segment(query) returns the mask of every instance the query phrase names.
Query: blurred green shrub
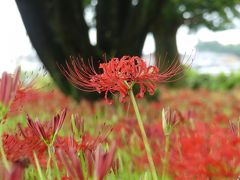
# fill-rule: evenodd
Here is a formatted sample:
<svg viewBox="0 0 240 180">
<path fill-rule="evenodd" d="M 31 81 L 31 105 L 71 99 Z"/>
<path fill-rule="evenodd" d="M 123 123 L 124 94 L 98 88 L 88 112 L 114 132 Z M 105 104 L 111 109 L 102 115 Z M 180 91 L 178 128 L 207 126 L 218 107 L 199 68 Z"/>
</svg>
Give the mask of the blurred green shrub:
<svg viewBox="0 0 240 180">
<path fill-rule="evenodd" d="M 228 90 L 240 85 L 240 72 L 230 73 L 232 74 L 227 74 L 221 73 L 217 75 L 203 74 L 201 74 L 193 70 L 189 70 L 191 71 L 187 71 L 183 79 L 178 83 L 177 87 L 185 87 L 193 89 L 201 88 L 205 88 L 211 90 Z"/>
</svg>

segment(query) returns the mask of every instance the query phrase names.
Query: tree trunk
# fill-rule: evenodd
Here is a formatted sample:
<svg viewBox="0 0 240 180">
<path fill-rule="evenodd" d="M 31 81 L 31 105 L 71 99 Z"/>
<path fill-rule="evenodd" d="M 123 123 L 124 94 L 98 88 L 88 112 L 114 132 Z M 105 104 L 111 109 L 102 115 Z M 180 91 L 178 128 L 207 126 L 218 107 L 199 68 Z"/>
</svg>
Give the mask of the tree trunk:
<svg viewBox="0 0 240 180">
<path fill-rule="evenodd" d="M 31 40 L 32 44 L 36 50 L 39 57 L 55 82 L 65 94 L 72 95 L 76 99 L 86 96 L 89 98 L 95 98 L 97 94 L 87 93 L 81 92 L 75 88 L 70 84 L 59 70 L 57 65 L 61 64 L 65 67 L 66 61 L 70 55 L 79 55 L 85 59 L 92 57 L 99 57 L 94 48 L 90 44 L 88 37 L 88 28 L 84 20 L 83 15 L 79 12 L 84 11 L 81 2 L 72 0 L 66 1 L 45 1 L 37 0 L 33 1 L 25 0 L 16 0 L 17 5 L 21 15 L 28 34 Z"/>
<path fill-rule="evenodd" d="M 178 66 L 176 67 L 182 66 L 178 52 L 177 48 L 176 39 L 176 37 L 177 31 L 179 27 L 176 22 L 175 24 L 167 27 L 166 26 L 163 28 L 159 28 L 160 26 L 152 31 L 155 39 L 156 45 L 156 55 L 155 53 L 156 61 L 157 65 L 161 73 L 162 72 L 163 72 L 170 67 L 174 65 Z M 174 85 L 178 85 L 182 81 L 175 81 L 181 79 L 184 75 L 183 69 L 177 73 L 171 80 L 170 78 L 170 82 L 173 81 L 175 82 Z M 168 84 L 169 85 L 173 85 L 172 83 Z M 180 67 L 183 68 L 185 67 Z"/>
<path fill-rule="evenodd" d="M 141 56 L 142 50 L 146 36 L 149 31 L 150 24 L 153 23 L 159 9 L 160 4 L 160 0 L 152 0 L 150 1 L 140 0 L 137 5 L 133 6 L 130 0 L 113 1 L 111 0 L 105 0 L 100 2 L 99 0 L 96 8 L 97 32 L 97 46 L 106 54 L 111 57 L 113 56 L 120 57 L 124 55 L 136 55 Z"/>
<path fill-rule="evenodd" d="M 173 62 L 178 61 L 179 61 L 179 56 L 176 43 L 176 35 L 178 27 L 170 28 L 172 29 L 167 29 L 166 27 L 162 28 L 159 26 L 152 31 L 155 40 L 156 48 L 155 56 L 156 58 L 156 62 L 160 69 L 164 70 L 165 68 L 170 66 Z"/>
</svg>

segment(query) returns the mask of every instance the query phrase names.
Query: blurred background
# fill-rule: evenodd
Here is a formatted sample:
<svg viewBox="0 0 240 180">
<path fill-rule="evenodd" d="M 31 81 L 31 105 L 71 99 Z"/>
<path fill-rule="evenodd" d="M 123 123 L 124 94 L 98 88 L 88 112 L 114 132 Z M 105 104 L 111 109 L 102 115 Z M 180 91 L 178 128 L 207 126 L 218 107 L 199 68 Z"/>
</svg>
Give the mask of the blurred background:
<svg viewBox="0 0 240 180">
<path fill-rule="evenodd" d="M 13 72 L 17 65 L 21 65 L 22 69 L 28 71 L 37 71 L 44 66 L 48 70 L 58 86 L 67 94 L 78 94 L 69 87 L 64 79 L 57 71 L 56 63 L 63 64 L 70 55 L 79 55 L 87 59 L 91 57 L 99 60 L 105 52 L 107 57 L 127 55 L 139 55 L 152 62 L 161 55 L 168 54 L 169 59 L 173 59 L 176 55 L 180 57 L 191 56 L 195 59 L 191 67 L 199 73 L 204 73 L 215 75 L 222 73 L 229 74 L 233 72 L 238 72 L 240 68 L 240 0 L 235 0 L 223 1 L 225 0 L 213 1 L 204 0 L 191 2 L 187 0 L 167 0 L 163 1 L 157 0 L 132 0 L 112 1 L 108 0 L 104 1 L 90 0 L 81 1 L 77 0 L 72 0 L 68 2 L 58 2 L 18 0 L 0 0 L 0 55 L 1 59 L 0 74 L 4 71 Z"/>
</svg>

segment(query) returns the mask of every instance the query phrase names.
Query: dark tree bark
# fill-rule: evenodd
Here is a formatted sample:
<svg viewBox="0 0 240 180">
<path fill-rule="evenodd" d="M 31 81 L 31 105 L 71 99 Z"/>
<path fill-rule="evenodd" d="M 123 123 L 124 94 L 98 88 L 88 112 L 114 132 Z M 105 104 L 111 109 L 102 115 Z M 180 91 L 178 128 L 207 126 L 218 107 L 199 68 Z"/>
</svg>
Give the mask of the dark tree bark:
<svg viewBox="0 0 240 180">
<path fill-rule="evenodd" d="M 179 17 L 177 10 L 176 12 L 176 7 L 174 7 L 174 5 L 163 0 L 162 4 L 162 8 L 160 12 L 151 27 L 151 31 L 153 34 L 155 40 L 156 48 L 155 56 L 156 58 L 156 62 L 161 70 L 163 70 L 170 66 L 172 63 L 176 62 L 180 63 L 180 59 L 177 48 L 176 40 L 176 36 L 178 28 L 180 27 L 183 22 L 181 16 Z"/>
<path fill-rule="evenodd" d="M 160 25 L 159 27 L 155 27 L 152 32 L 156 43 L 156 53 L 155 51 L 156 62 L 159 66 L 159 68 L 164 70 L 165 68 L 170 66 L 173 61 L 179 61 L 179 55 L 177 50 L 176 39 L 176 35 L 178 27 L 171 27 L 171 29 L 164 28 L 160 28 Z"/>
<path fill-rule="evenodd" d="M 171 67 L 174 65 L 181 66 L 180 56 L 179 56 L 177 48 L 176 37 L 177 31 L 183 22 L 181 16 L 179 16 L 177 10 L 176 12 L 176 7 L 170 3 L 165 3 L 168 1 L 164 1 L 162 7 L 162 8 L 156 19 L 155 23 L 153 23 L 151 27 L 151 31 L 153 34 L 155 41 L 156 46 L 155 59 L 160 71 L 162 72 Z M 182 72 L 178 74 L 172 79 L 170 80 L 174 81 L 178 79 L 183 77 L 184 73 L 185 72 Z"/>
</svg>

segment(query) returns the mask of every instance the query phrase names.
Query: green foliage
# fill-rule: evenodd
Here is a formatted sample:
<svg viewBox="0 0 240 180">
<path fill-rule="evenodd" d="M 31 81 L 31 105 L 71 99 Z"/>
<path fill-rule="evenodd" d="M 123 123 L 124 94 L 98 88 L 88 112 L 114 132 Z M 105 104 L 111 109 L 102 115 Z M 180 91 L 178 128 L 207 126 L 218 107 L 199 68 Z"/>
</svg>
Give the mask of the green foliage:
<svg viewBox="0 0 240 180">
<path fill-rule="evenodd" d="M 182 17 L 181 18 L 182 23 L 188 26 L 192 29 L 195 29 L 200 26 L 206 26 L 210 29 L 217 30 L 225 29 L 231 27 L 232 27 L 232 20 L 234 16 L 239 16 L 239 13 L 238 6 L 240 2 L 239 0 L 228 0 L 230 1 L 220 0 L 216 1 L 210 0 L 198 0 L 194 1 L 184 0 L 171 0 L 167 3 L 171 3 L 173 8 L 174 6 L 178 13 L 178 15 Z"/>
<path fill-rule="evenodd" d="M 183 80 L 182 78 L 181 85 L 183 87 L 185 87 L 194 89 L 201 88 L 205 88 L 211 90 L 228 90 L 240 85 L 240 72 L 236 73 L 232 73 L 228 75 L 223 73 L 219 74 L 220 75 L 215 76 L 208 74 L 200 74 L 192 70 L 193 71 L 190 71 L 186 72 L 186 75 Z"/>
<path fill-rule="evenodd" d="M 213 42 L 199 42 L 196 47 L 197 47 L 198 50 L 203 51 L 210 51 L 220 53 L 225 53 L 234 54 L 238 56 L 240 56 L 240 44 L 238 45 L 222 45 L 219 43 L 215 41 L 211 41 Z"/>
</svg>

